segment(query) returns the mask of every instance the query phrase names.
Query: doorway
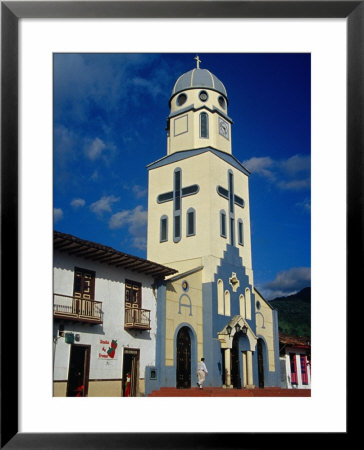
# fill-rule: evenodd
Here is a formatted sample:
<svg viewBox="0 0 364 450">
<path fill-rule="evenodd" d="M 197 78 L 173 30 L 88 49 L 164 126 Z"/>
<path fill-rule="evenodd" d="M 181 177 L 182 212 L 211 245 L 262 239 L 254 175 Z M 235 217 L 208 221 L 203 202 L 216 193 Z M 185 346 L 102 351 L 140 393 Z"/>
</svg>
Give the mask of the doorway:
<svg viewBox="0 0 364 450">
<path fill-rule="evenodd" d="M 70 355 L 69 369 L 67 387 L 67 396 L 72 397 L 86 397 L 88 393 L 89 370 L 90 356 L 90 346 L 71 344 Z"/>
<path fill-rule="evenodd" d="M 136 397 L 138 392 L 139 366 L 139 361 L 140 349 L 134 349 L 124 348 L 123 365 L 123 383 L 122 387 L 123 391 L 123 396 Z"/>
<path fill-rule="evenodd" d="M 191 387 L 191 340 L 188 327 L 182 327 L 179 331 L 177 337 L 177 350 L 176 355 L 177 359 L 176 378 L 176 387 L 178 388 L 187 389 Z"/>
<path fill-rule="evenodd" d="M 264 388 L 264 369 L 263 350 L 263 343 L 262 339 L 258 339 L 257 345 L 258 357 L 258 374 L 259 388 Z"/>
<path fill-rule="evenodd" d="M 241 389 L 241 381 L 240 366 L 239 343 L 239 332 L 234 335 L 232 346 L 231 355 L 231 383 L 235 389 Z"/>
</svg>

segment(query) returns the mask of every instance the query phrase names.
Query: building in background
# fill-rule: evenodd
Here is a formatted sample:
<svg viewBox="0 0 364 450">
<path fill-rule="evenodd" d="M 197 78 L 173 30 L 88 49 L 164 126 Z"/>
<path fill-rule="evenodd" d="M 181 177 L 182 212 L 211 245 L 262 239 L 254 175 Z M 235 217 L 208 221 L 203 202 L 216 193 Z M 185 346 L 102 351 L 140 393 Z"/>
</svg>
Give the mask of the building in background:
<svg viewBox="0 0 364 450">
<path fill-rule="evenodd" d="M 54 236 L 54 291 L 53 314 L 54 319 L 53 352 L 54 357 L 53 390 L 54 396 L 143 396 L 146 370 L 149 377 L 154 375 L 148 371 L 148 366 L 155 366 L 157 325 L 156 318 L 156 309 L 160 292 L 164 293 L 162 286 L 164 277 L 176 273 L 174 270 L 153 262 L 114 250 L 108 247 L 55 231 Z"/>
<path fill-rule="evenodd" d="M 292 336 L 280 333 L 279 339 L 280 345 L 281 377 L 281 387 L 291 389 L 311 389 L 311 348 L 310 339 L 307 337 L 302 337 Z"/>
<path fill-rule="evenodd" d="M 209 372 L 204 386 L 223 386 L 230 388 L 280 386 L 280 374 L 277 312 L 271 308 L 255 288 L 252 263 L 249 187 L 249 171 L 232 155 L 232 119 L 228 114 L 228 97 L 224 84 L 208 70 L 200 68 L 200 60 L 196 57 L 198 67 L 181 75 L 174 85 L 169 103 L 170 111 L 167 122 L 167 155 L 149 165 L 148 230 L 148 243 L 147 258 L 174 268 L 179 272 L 167 280 L 165 291 L 166 302 L 158 302 L 157 355 L 154 380 L 147 380 L 146 393 L 164 386 L 188 388 L 197 384 L 197 363 L 203 356 Z"/>
</svg>

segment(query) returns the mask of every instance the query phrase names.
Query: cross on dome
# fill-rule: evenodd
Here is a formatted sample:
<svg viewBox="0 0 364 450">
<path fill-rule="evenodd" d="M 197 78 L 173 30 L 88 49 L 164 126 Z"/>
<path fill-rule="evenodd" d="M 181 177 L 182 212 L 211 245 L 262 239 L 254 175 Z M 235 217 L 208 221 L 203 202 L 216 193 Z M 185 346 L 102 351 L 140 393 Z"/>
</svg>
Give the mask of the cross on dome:
<svg viewBox="0 0 364 450">
<path fill-rule="evenodd" d="M 198 55 L 197 54 L 194 58 L 196 61 L 197 69 L 201 68 L 200 67 L 200 63 L 203 61 L 200 60 Z"/>
</svg>

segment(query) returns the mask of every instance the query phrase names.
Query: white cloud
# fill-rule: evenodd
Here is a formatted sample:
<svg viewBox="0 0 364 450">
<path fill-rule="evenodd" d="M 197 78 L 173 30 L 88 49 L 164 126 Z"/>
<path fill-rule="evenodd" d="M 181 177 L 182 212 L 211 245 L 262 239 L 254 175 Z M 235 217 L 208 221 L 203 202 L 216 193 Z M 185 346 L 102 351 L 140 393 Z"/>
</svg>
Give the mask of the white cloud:
<svg viewBox="0 0 364 450">
<path fill-rule="evenodd" d="M 86 145 L 85 148 L 85 153 L 88 158 L 93 161 L 94 160 L 100 157 L 103 151 L 106 147 L 105 143 L 99 138 L 96 138 L 92 141 L 88 140 Z"/>
<path fill-rule="evenodd" d="M 270 157 L 253 157 L 248 160 L 244 161 L 243 164 L 249 171 L 274 180 L 275 177 L 272 169 L 274 169 L 275 163 Z"/>
<path fill-rule="evenodd" d="M 84 206 L 85 206 L 85 200 L 81 198 L 74 198 L 70 203 L 71 206 L 76 209 L 80 208 Z"/>
<path fill-rule="evenodd" d="M 134 185 L 132 189 L 133 193 L 134 193 L 136 198 L 138 199 L 144 197 L 147 193 L 148 192 L 147 188 L 143 188 L 143 187 L 138 185 Z"/>
<path fill-rule="evenodd" d="M 258 288 L 267 299 L 272 299 L 281 296 L 286 296 L 294 294 L 302 289 L 311 285 L 311 269 L 308 267 L 294 267 L 288 270 L 278 272 L 275 279 L 271 282 L 267 283 L 260 289 Z"/>
<path fill-rule="evenodd" d="M 265 178 L 276 185 L 279 188 L 283 190 L 302 190 L 310 188 L 310 157 L 306 155 L 295 155 L 287 159 L 276 161 L 269 157 L 253 157 L 243 162 L 243 164 L 252 174 L 256 174 Z"/>
<path fill-rule="evenodd" d="M 63 217 L 63 210 L 60 208 L 54 208 L 53 212 L 54 216 L 54 223 L 55 223 L 62 219 Z"/>
<path fill-rule="evenodd" d="M 105 212 L 112 212 L 112 204 L 119 201 L 121 199 L 118 197 L 113 196 L 115 195 L 111 195 L 109 196 L 105 196 L 103 197 L 99 200 L 95 202 L 90 205 L 90 210 L 96 214 L 100 216 Z"/>
<path fill-rule="evenodd" d="M 146 249 L 147 221 L 147 211 L 143 209 L 142 205 L 138 205 L 137 207 L 132 210 L 124 210 L 117 213 L 111 216 L 109 223 L 109 227 L 112 229 L 119 229 L 125 226 L 128 228 L 128 232 L 132 238 L 132 245 L 137 248 L 142 249 Z"/>
</svg>

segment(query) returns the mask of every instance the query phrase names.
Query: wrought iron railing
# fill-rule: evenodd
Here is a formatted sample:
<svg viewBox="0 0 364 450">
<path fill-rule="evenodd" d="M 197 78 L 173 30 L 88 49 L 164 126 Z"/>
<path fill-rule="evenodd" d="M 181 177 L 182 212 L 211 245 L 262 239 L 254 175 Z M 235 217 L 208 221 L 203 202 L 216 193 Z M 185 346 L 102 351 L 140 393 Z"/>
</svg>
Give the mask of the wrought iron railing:
<svg viewBox="0 0 364 450">
<path fill-rule="evenodd" d="M 54 294 L 54 301 L 53 305 L 54 313 L 54 317 L 72 320 L 83 321 L 91 323 L 102 323 L 103 321 L 102 302 L 74 297 L 58 294 Z"/>
<path fill-rule="evenodd" d="M 124 328 L 129 329 L 150 329 L 150 310 L 135 308 L 125 308 L 125 315 Z"/>
</svg>

